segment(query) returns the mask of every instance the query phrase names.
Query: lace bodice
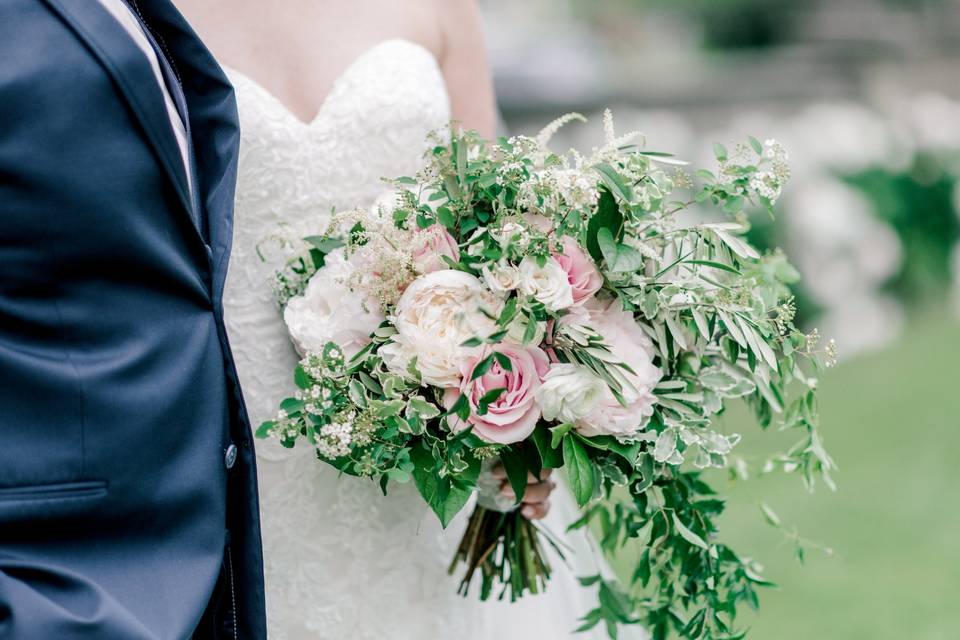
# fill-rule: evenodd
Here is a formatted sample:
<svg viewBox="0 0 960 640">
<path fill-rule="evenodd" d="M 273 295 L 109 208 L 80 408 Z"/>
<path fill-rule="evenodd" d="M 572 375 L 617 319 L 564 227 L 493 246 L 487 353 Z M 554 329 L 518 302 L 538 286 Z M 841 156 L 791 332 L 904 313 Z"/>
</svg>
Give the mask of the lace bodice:
<svg viewBox="0 0 960 640">
<path fill-rule="evenodd" d="M 446 125 L 450 117 L 448 97 L 438 63 L 427 49 L 406 40 L 390 40 L 378 44 L 356 59 L 340 76 L 316 117 L 307 124 L 297 119 L 274 97 L 243 73 L 226 69 L 236 89 L 242 132 L 232 254 L 224 297 L 225 319 L 249 413 L 254 426 L 274 415 L 279 400 L 293 393 L 292 372 L 297 360 L 272 293 L 272 277 L 288 258 L 277 237 L 322 232 L 331 211 L 369 205 L 386 189 L 380 178 L 413 174 L 421 165 L 427 134 Z M 549 598 L 518 607 L 459 598 L 446 569 L 458 540 L 464 518 L 444 533 L 412 486 L 396 486 L 385 499 L 372 482 L 338 477 L 335 470 L 319 463 L 309 448 L 282 449 L 275 441 L 256 441 L 267 587 L 268 626 L 271 640 L 337 639 L 404 640 L 519 638 L 536 629 L 541 637 L 560 637 L 573 628 L 574 613 L 586 610 L 569 602 L 571 591 L 558 584 Z M 516 635 L 496 631 L 512 619 Z"/>
</svg>

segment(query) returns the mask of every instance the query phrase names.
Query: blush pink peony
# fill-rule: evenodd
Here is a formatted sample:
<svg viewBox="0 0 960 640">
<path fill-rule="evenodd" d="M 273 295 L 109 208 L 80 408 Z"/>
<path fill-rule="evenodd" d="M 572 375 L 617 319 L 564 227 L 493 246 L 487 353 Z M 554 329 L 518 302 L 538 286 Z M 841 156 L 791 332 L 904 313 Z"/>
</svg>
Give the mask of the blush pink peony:
<svg viewBox="0 0 960 640">
<path fill-rule="evenodd" d="M 624 310 L 618 299 L 608 300 L 594 299 L 589 306 L 589 324 L 602 338 L 617 360 L 629 366 L 634 373 L 623 372 L 631 387 L 622 391 L 626 405 L 621 405 L 607 387 L 604 396 L 595 408 L 577 422 L 577 430 L 584 436 L 609 435 L 624 438 L 635 436 L 643 430 L 652 414 L 656 398 L 653 392 L 663 373 L 653 364 L 654 348 L 650 339 L 637 323 L 632 314 Z"/>
</svg>

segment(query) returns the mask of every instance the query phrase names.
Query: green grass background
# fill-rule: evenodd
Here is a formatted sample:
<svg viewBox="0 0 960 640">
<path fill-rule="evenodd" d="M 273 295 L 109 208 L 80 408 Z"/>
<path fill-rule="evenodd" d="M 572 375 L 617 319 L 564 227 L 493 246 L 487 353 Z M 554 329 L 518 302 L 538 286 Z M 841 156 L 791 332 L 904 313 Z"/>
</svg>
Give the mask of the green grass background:
<svg viewBox="0 0 960 640">
<path fill-rule="evenodd" d="M 734 549 L 758 559 L 779 588 L 762 590 L 759 616 L 748 611 L 740 621 L 751 626 L 750 640 L 960 640 L 960 322 L 942 313 L 916 316 L 901 340 L 888 349 L 848 361 L 821 376 L 822 430 L 827 447 L 839 465 L 837 494 L 820 485 L 812 495 L 805 490 L 799 477 L 775 474 L 732 485 L 721 479 L 722 492 L 730 499 L 721 523 L 721 533 Z M 790 443 L 794 435 L 760 432 L 746 413 L 738 408 L 724 416 L 724 429 L 745 435 L 738 451 L 751 461 L 761 462 L 774 445 Z M 833 558 L 809 549 L 806 564 L 801 566 L 781 534 L 764 522 L 757 505 L 761 500 L 770 505 L 787 525 L 796 525 L 801 535 L 835 549 Z"/>
</svg>

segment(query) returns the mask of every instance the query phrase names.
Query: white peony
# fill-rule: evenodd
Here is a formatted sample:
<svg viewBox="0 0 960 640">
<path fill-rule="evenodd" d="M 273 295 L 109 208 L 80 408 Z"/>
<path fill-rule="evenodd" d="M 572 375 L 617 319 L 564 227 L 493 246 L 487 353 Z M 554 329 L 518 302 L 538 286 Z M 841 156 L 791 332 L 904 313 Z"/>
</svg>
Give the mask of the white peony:
<svg viewBox="0 0 960 640">
<path fill-rule="evenodd" d="M 519 290 L 526 295 L 530 296 L 539 301 L 550 311 L 556 311 L 569 307 L 573 304 L 573 294 L 567 273 L 559 263 L 552 257 L 547 259 L 543 267 L 539 266 L 536 259 L 528 256 L 523 259 L 519 265 L 520 277 Z"/>
<path fill-rule="evenodd" d="M 422 384 L 445 388 L 459 385 L 461 378 L 461 364 L 478 349 L 461 345 L 474 336 L 484 338 L 495 331 L 495 322 L 480 310 L 483 309 L 495 318 L 501 311 L 502 301 L 491 294 L 475 276 L 457 270 L 440 270 L 422 276 L 413 281 L 400 298 L 391 319 L 398 333 L 391 342 L 378 350 L 388 370 L 400 376 L 409 377 L 409 367 L 415 357 Z"/>
<path fill-rule="evenodd" d="M 586 368 L 574 364 L 561 363 L 552 365 L 544 378 L 537 395 L 537 400 L 544 418 L 549 421 L 574 422 L 592 412 L 604 396 L 606 389 L 606 384 Z"/>
<path fill-rule="evenodd" d="M 520 272 L 518 268 L 506 262 L 495 265 L 492 269 L 485 265 L 482 269 L 481 274 L 485 283 L 492 292 L 502 297 L 506 297 L 510 292 L 518 288 L 520 284 Z"/>
<path fill-rule="evenodd" d="M 326 256 L 325 265 L 311 279 L 302 295 L 290 299 L 284 311 L 284 319 L 297 350 L 302 353 L 322 351 L 327 342 L 334 342 L 339 345 L 348 359 L 369 342 L 369 336 L 384 319 L 377 303 L 350 289 L 347 282 L 355 267 L 345 256 L 343 249 L 337 249 Z"/>
</svg>

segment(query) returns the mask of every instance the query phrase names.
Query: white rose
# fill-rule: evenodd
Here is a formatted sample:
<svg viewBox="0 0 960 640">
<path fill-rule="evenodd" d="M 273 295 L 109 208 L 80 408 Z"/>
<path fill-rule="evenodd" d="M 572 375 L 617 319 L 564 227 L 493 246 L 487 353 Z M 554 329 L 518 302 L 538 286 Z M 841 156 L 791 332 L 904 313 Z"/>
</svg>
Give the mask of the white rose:
<svg viewBox="0 0 960 640">
<path fill-rule="evenodd" d="M 519 266 L 521 280 L 519 288 L 521 292 L 538 300 L 550 311 L 557 311 L 573 305 L 573 295 L 571 286 L 568 279 L 567 273 L 557 261 L 551 257 L 547 259 L 543 267 L 538 266 L 536 259 L 528 256 L 524 258 Z"/>
<path fill-rule="evenodd" d="M 492 269 L 485 265 L 482 269 L 481 273 L 485 283 L 492 292 L 502 297 L 506 297 L 510 292 L 518 288 L 520 281 L 520 272 L 518 268 L 508 263 L 504 262 L 496 265 Z"/>
<path fill-rule="evenodd" d="M 325 265 L 310 280 L 303 295 L 290 299 L 284 311 L 284 319 L 297 350 L 302 353 L 322 351 L 327 342 L 336 342 L 348 358 L 356 353 L 369 342 L 369 336 L 385 318 L 375 301 L 369 300 L 349 288 L 347 281 L 356 267 L 345 258 L 343 249 L 337 249 L 326 256 Z"/>
<path fill-rule="evenodd" d="M 604 396 L 606 385 L 602 380 L 585 368 L 572 364 L 562 363 L 552 365 L 545 377 L 537 394 L 537 400 L 544 418 L 549 421 L 574 422 L 592 412 Z"/>
<path fill-rule="evenodd" d="M 463 347 L 462 343 L 472 337 L 485 337 L 495 331 L 495 322 L 480 310 L 485 310 L 494 317 L 498 317 L 503 303 L 491 294 L 475 276 L 457 270 L 439 270 L 420 277 L 411 283 L 400 298 L 391 319 L 398 333 L 391 344 L 384 345 L 379 351 L 389 371 L 409 378 L 408 367 L 414 357 L 423 384 L 445 388 L 459 385 L 461 377 L 460 366 L 465 359 L 478 348 Z"/>
</svg>

